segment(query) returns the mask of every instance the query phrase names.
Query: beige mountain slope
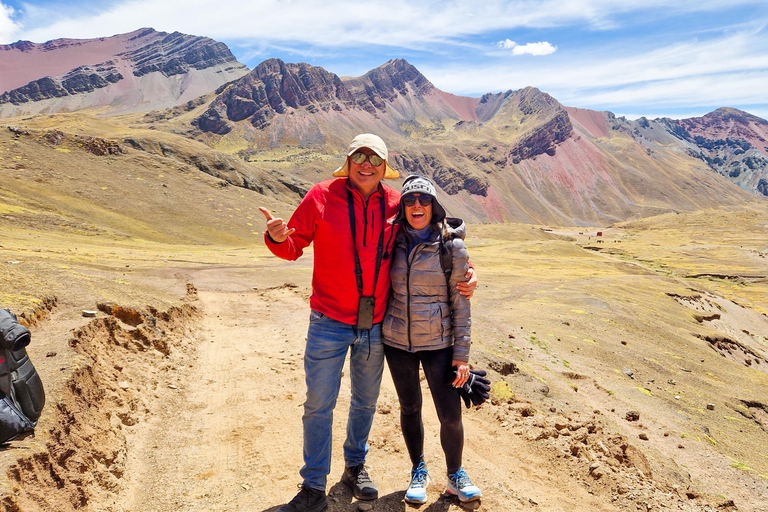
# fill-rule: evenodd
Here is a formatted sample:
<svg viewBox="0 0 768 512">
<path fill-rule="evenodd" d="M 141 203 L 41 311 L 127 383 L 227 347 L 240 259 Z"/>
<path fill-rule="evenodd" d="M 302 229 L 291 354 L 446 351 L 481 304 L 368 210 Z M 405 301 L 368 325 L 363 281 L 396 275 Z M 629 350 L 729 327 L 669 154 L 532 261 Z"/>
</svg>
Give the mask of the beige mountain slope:
<svg viewBox="0 0 768 512">
<path fill-rule="evenodd" d="M 45 383 L 48 401 L 35 437 L 0 448 L 0 502 L 6 511 L 273 510 L 294 495 L 301 458 L 302 357 L 310 294 L 311 252 L 293 264 L 273 258 L 262 245 L 263 222 L 258 205 L 288 216 L 299 197 L 283 171 L 308 155 L 288 146 L 275 167 L 232 160 L 174 131 L 207 106 L 165 112 L 100 119 L 83 112 L 15 121 L 16 129 L 0 128 L 0 304 L 21 314 L 34 333 L 29 352 Z M 715 192 L 732 191 L 715 181 L 705 199 L 695 197 L 696 184 L 679 185 L 669 179 L 667 197 L 691 196 L 682 211 L 594 228 L 509 224 L 470 224 L 467 244 L 482 281 L 473 301 L 472 366 L 487 369 L 493 382 L 492 401 L 466 412 L 465 464 L 484 495 L 481 511 L 627 510 L 760 511 L 768 500 L 768 340 L 768 210 L 763 201 L 706 209 Z M 398 425 L 398 406 L 391 382 L 386 379 L 372 434 L 369 464 L 382 492 L 373 510 L 403 511 L 408 464 Z M 599 122 L 604 117 L 582 111 L 569 114 L 579 135 L 625 162 L 646 162 L 646 155 Z M 459 511 L 459 504 L 441 496 L 444 468 L 435 416 L 426 396 L 427 458 L 434 480 L 424 510 Z M 330 483 L 332 512 L 361 509 L 338 479 L 349 382 L 345 381 L 334 429 L 334 462 Z M 326 153 L 312 182 L 324 176 L 338 158 Z M 450 211 L 462 194 L 444 195 Z M 674 176 L 672 169 L 658 168 L 653 176 Z M 640 177 L 635 186 L 663 188 Z M 251 189 L 231 185 L 237 182 L 250 176 Z M 97 319 L 84 318 L 82 311 L 98 310 Z"/>
<path fill-rule="evenodd" d="M 105 112 L 124 111 L 145 111 L 179 105 L 215 90 L 219 86 L 247 74 L 247 67 L 239 63 L 224 44 L 210 39 L 175 32 L 171 34 L 144 28 L 129 33 L 94 39 L 58 39 L 41 44 L 25 41 L 0 46 L 0 117 L 72 111 L 90 108 L 103 108 Z"/>
<path fill-rule="evenodd" d="M 196 142 L 169 134 L 127 129 L 91 116 L 75 113 L 48 118 L 40 117 L 33 124 L 44 129 L 1 128 L 0 135 L 4 147 L 0 157 L 7 175 L 3 185 L 3 193 L 9 201 L 15 201 L 20 218 L 26 218 L 27 212 L 50 212 L 52 230 L 61 225 L 74 230 L 104 232 L 115 238 L 135 237 L 163 242 L 219 242 L 242 243 L 253 235 L 255 223 L 260 222 L 257 206 L 265 201 L 271 205 L 295 202 L 299 196 L 273 176 L 227 156 L 219 154 Z M 270 198 L 255 194 L 253 190 L 268 191 Z M 88 132 L 103 135 L 98 138 Z"/>
</svg>

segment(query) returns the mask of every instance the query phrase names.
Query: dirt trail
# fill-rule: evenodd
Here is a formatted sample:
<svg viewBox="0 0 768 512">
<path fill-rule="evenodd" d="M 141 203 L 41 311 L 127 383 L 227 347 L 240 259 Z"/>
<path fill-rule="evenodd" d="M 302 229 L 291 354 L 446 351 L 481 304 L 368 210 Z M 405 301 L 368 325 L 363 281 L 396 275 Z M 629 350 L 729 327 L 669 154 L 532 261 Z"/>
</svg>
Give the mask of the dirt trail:
<svg viewBox="0 0 768 512">
<path fill-rule="evenodd" d="M 175 385 L 178 394 L 145 424 L 142 435 L 134 434 L 127 474 L 143 475 L 133 481 L 120 508 L 127 510 L 158 511 L 249 510 L 272 511 L 295 495 L 302 458 L 303 350 L 308 320 L 308 287 L 286 284 L 254 290 L 243 284 L 242 276 L 209 273 L 189 276 L 197 285 L 198 307 L 204 313 L 195 339 L 198 347 L 197 357 Z M 575 470 L 560 449 L 535 449 L 531 442 L 552 436 L 540 434 L 548 425 L 526 426 L 536 420 L 510 405 L 486 403 L 482 409 L 465 411 L 466 446 L 464 462 L 475 483 L 485 491 L 482 509 L 497 511 L 618 510 L 605 486 L 594 487 L 584 466 Z M 400 434 L 397 399 L 387 370 L 373 429 L 368 465 L 380 489 L 380 499 L 374 503 L 374 510 L 390 511 L 411 509 L 402 502 L 410 466 Z M 439 445 L 438 423 L 425 385 L 426 457 L 434 479 L 424 511 L 461 510 L 453 500 L 443 497 L 445 465 Z M 357 510 L 358 504 L 339 480 L 343 459 L 341 453 L 350 385 L 345 375 L 336 411 L 333 466 L 329 481 L 330 511 Z M 560 427 L 568 434 L 569 418 L 562 418 Z M 639 471 L 629 464 L 634 479 Z"/>
<path fill-rule="evenodd" d="M 10 475 L 19 482 L 2 502 L 8 511 L 69 510 L 166 512 L 175 511 L 273 511 L 295 495 L 302 458 L 303 351 L 309 314 L 306 272 L 297 272 L 299 285 L 285 282 L 276 272 L 258 276 L 259 289 L 252 269 L 205 268 L 162 276 L 178 288 L 181 280 L 189 283 L 188 296 L 198 313 L 174 335 L 171 320 L 158 320 L 159 339 L 152 338 L 149 327 L 127 325 L 114 317 L 103 316 L 76 333 L 76 343 L 91 366 L 84 367 L 58 407 L 51 406 L 47 412 L 59 426 L 51 430 L 53 439 L 73 439 L 73 447 L 50 444 L 48 457 L 36 456 L 22 463 Z M 479 409 L 465 410 L 465 467 L 484 494 L 481 510 L 495 511 L 630 510 L 735 510 L 734 504 L 692 492 L 683 477 L 652 473 L 650 461 L 624 437 L 608 430 L 598 412 L 566 410 L 530 397 L 490 400 Z M 371 435 L 368 465 L 381 493 L 372 510 L 392 512 L 413 509 L 402 502 L 410 467 L 399 428 L 399 407 L 387 369 Z M 460 511 L 457 501 L 443 496 L 445 467 L 438 435 L 438 422 L 425 384 L 426 455 L 434 482 L 428 491 L 428 503 L 418 510 L 435 512 Z M 334 418 L 333 465 L 329 480 L 330 512 L 358 510 L 359 504 L 339 480 L 343 465 L 342 446 L 349 400 L 349 381 L 345 375 Z M 88 422 L 87 407 L 94 407 L 96 422 Z"/>
</svg>

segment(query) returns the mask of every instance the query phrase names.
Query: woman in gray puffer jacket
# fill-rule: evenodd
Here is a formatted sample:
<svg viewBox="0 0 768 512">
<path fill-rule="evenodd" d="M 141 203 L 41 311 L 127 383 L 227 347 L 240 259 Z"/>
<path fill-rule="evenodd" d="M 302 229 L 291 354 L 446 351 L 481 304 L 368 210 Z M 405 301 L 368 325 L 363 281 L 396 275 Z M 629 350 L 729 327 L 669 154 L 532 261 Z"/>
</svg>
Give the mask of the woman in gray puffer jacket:
<svg viewBox="0 0 768 512">
<path fill-rule="evenodd" d="M 472 484 L 462 466 L 463 436 L 461 400 L 457 391 L 469 378 L 470 318 L 470 301 L 456 290 L 456 284 L 463 279 L 468 268 L 468 254 L 463 241 L 465 230 L 463 220 L 446 218 L 445 210 L 437 201 L 435 187 L 428 179 L 420 176 L 409 176 L 403 184 L 399 213 L 394 222 L 402 224 L 393 247 L 391 270 L 392 288 L 382 331 L 386 359 L 396 388 L 401 408 L 401 427 L 412 464 L 411 480 L 405 495 L 405 502 L 422 504 L 426 502 L 426 488 L 430 481 L 423 453 L 424 435 L 419 367 L 423 368 L 441 425 L 441 444 L 445 454 L 448 477 L 446 491 L 457 496 L 463 502 L 477 500 L 481 495 L 480 490 Z"/>
</svg>

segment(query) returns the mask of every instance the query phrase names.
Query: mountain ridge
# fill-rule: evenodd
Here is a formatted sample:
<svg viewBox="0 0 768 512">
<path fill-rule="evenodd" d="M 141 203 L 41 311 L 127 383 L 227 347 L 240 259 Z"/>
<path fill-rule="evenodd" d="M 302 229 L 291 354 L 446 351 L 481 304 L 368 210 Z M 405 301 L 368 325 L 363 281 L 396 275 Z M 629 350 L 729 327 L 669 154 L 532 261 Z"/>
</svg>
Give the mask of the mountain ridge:
<svg viewBox="0 0 768 512">
<path fill-rule="evenodd" d="M 194 139 L 231 158 L 217 157 L 221 165 L 208 165 L 205 172 L 230 179 L 238 186 L 253 186 L 252 172 L 267 173 L 298 194 L 318 180 L 319 166 L 336 167 L 353 135 L 364 132 L 377 133 L 388 142 L 391 160 L 404 174 L 421 173 L 435 180 L 450 209 L 470 221 L 549 223 L 576 225 L 601 225 L 662 212 L 734 205 L 768 195 L 768 159 L 758 145 L 768 137 L 767 123 L 735 109 L 721 109 L 707 116 L 687 120 L 655 119 L 628 120 L 610 113 L 564 106 L 552 96 L 534 87 L 487 94 L 477 98 L 457 96 L 438 89 L 415 67 L 403 59 L 392 59 L 358 77 L 341 77 L 321 67 L 269 58 L 249 71 L 241 64 L 233 80 L 225 80 L 224 70 L 236 65 L 226 46 L 206 38 L 146 29 L 98 40 L 64 40 L 38 45 L 22 42 L 4 48 L 0 58 L 6 53 L 36 55 L 73 47 L 93 49 L 90 62 L 57 77 L 46 77 L 26 85 L 28 97 L 41 98 L 39 112 L 60 108 L 75 110 L 98 106 L 118 112 L 150 108 L 147 103 L 137 108 L 143 90 L 162 89 L 166 109 L 155 108 L 134 122 L 139 126 Z M 186 78 L 204 75 L 201 88 L 210 94 L 194 96 L 181 88 Z M 113 60 L 102 60 L 107 45 L 123 47 Z M 238 171 L 234 158 L 250 165 Z M 740 193 L 732 184 L 754 194 L 751 198 Z M 11 104 L 10 99 L 0 106 L 0 114 Z"/>
<path fill-rule="evenodd" d="M 94 39 L 59 39 L 40 44 L 23 41 L 0 46 L 0 116 L 5 117 L 109 106 L 118 110 L 151 110 L 180 104 L 212 91 L 222 84 L 243 75 L 247 70 L 231 53 L 225 44 L 208 38 L 183 34 L 159 32 L 151 28 L 144 28 L 126 34 Z"/>
</svg>

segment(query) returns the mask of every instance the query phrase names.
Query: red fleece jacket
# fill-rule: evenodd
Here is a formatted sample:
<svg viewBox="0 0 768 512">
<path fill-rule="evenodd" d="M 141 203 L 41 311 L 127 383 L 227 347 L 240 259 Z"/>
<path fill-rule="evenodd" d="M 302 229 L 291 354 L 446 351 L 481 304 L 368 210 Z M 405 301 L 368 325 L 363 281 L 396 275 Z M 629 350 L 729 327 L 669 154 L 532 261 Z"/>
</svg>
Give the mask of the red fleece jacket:
<svg viewBox="0 0 768 512">
<path fill-rule="evenodd" d="M 297 260 L 303 253 L 303 249 L 314 241 L 313 291 L 310 301 L 310 308 L 341 322 L 353 325 L 357 323 L 359 296 L 355 273 L 355 263 L 349 217 L 347 196 L 348 178 L 337 178 L 318 183 L 311 188 L 291 217 L 288 226 L 296 230 L 288 239 L 281 243 L 274 243 L 265 231 L 265 243 L 274 255 L 287 260 Z M 366 202 L 357 190 L 351 189 L 354 201 L 356 229 L 356 244 L 363 273 L 363 296 L 373 295 L 376 255 L 380 233 L 384 228 L 384 251 L 390 258 L 383 259 L 375 289 L 375 306 L 374 323 L 382 322 L 384 316 L 390 291 L 390 277 L 391 251 L 396 229 L 389 223 L 398 213 L 400 193 L 381 184 Z M 385 223 L 381 217 L 380 197 L 385 197 Z"/>
</svg>

